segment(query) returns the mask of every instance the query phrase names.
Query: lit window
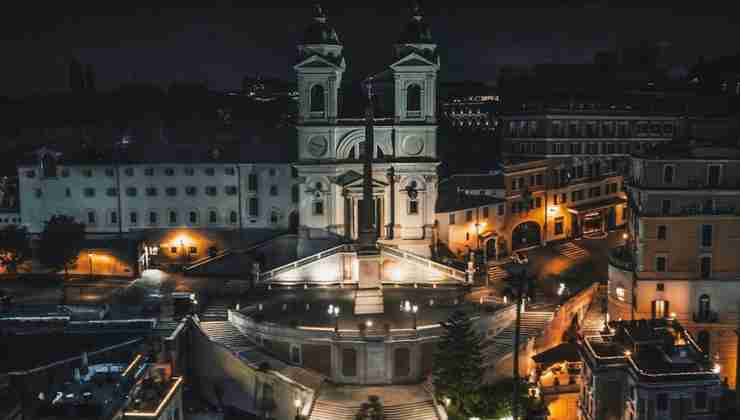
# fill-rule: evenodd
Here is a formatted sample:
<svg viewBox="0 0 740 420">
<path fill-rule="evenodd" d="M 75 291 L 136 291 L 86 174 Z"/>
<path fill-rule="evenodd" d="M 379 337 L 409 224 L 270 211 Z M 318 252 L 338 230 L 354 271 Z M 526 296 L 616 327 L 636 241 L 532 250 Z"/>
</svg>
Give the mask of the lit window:
<svg viewBox="0 0 740 420">
<path fill-rule="evenodd" d="M 625 301 L 625 289 L 622 287 L 616 287 L 615 292 L 617 299 L 621 301 Z"/>
</svg>

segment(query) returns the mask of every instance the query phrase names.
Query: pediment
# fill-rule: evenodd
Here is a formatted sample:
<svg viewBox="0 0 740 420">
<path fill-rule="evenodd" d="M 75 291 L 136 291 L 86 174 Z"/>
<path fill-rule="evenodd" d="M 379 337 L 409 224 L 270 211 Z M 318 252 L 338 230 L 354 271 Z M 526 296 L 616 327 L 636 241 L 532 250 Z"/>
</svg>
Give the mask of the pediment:
<svg viewBox="0 0 740 420">
<path fill-rule="evenodd" d="M 410 67 L 437 67 L 437 63 L 429 60 L 416 52 L 412 52 L 389 66 L 395 70 L 399 70 Z"/>
<path fill-rule="evenodd" d="M 346 188 L 354 189 L 357 188 L 362 188 L 363 184 L 363 175 L 353 170 L 350 170 L 335 178 L 334 181 L 337 184 Z M 387 186 L 388 184 L 382 181 L 373 178 L 373 188 L 379 187 L 380 188 Z"/>
<path fill-rule="evenodd" d="M 293 66 L 295 70 L 306 69 L 318 69 L 325 68 L 323 69 L 341 70 L 342 66 L 335 63 L 317 54 L 315 54 L 310 56 L 302 61 Z"/>
</svg>

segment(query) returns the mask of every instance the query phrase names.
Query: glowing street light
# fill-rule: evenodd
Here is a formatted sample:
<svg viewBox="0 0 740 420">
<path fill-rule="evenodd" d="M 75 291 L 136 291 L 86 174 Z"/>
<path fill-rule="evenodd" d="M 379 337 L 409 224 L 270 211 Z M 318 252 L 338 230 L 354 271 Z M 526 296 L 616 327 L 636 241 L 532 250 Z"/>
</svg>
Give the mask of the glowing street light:
<svg viewBox="0 0 740 420">
<path fill-rule="evenodd" d="M 338 331 L 338 319 L 340 312 L 340 310 L 339 305 L 336 305 L 330 304 L 328 310 L 329 315 L 334 317 L 335 321 L 335 327 L 334 329 L 336 334 Z"/>
<path fill-rule="evenodd" d="M 413 326 L 414 330 L 417 330 L 417 314 L 419 310 L 419 306 L 416 304 L 412 304 L 409 300 L 405 300 L 401 307 L 402 312 L 411 313 L 413 316 Z"/>
<path fill-rule="evenodd" d="M 296 409 L 296 418 L 299 418 L 300 413 L 300 409 L 302 405 L 302 403 L 301 399 L 297 398 L 294 401 L 294 405 Z"/>
</svg>

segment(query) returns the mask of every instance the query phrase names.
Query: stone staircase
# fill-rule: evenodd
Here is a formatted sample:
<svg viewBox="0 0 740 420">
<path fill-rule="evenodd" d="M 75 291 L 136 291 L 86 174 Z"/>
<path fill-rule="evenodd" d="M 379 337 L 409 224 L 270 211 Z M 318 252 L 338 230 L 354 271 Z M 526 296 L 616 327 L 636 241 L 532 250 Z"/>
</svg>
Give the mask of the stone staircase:
<svg viewBox="0 0 740 420">
<path fill-rule="evenodd" d="M 355 292 L 354 307 L 354 315 L 378 314 L 384 312 L 384 306 L 382 290 L 378 288 L 374 288 L 372 289 L 359 289 Z"/>
<path fill-rule="evenodd" d="M 383 406 L 384 420 L 439 420 L 432 400 L 426 400 L 424 401 L 418 401 L 402 404 Z M 354 402 L 340 402 L 321 400 L 316 401 L 309 420 L 354 420 L 356 414 L 360 411 L 361 405 Z"/>
<path fill-rule="evenodd" d="M 513 352 L 514 342 L 515 323 L 513 322 L 495 336 L 483 343 L 484 347 L 483 353 L 484 357 L 484 365 L 489 366 Z M 520 333 L 520 344 L 524 344 L 530 338 L 536 337 L 546 329 L 553 317 L 554 312 L 538 311 L 524 312 L 521 314 Z"/>
<path fill-rule="evenodd" d="M 580 333 L 584 336 L 599 335 L 604 325 L 605 316 L 602 310 L 602 305 L 601 300 L 606 298 L 605 292 L 600 288 L 594 295 L 581 326 Z"/>
<path fill-rule="evenodd" d="M 587 250 L 577 245 L 572 242 L 567 242 L 557 245 L 555 248 L 556 251 L 562 255 L 573 260 L 580 260 L 586 258 L 590 255 Z"/>
<path fill-rule="evenodd" d="M 200 328 L 211 340 L 225 346 L 233 351 L 240 351 L 254 347 L 254 344 L 249 341 L 241 332 L 228 321 L 210 321 L 206 322 L 200 322 Z"/>
<path fill-rule="evenodd" d="M 488 266 L 488 279 L 491 284 L 507 278 L 510 276 L 510 273 L 500 266 Z"/>
<path fill-rule="evenodd" d="M 228 317 L 227 310 L 233 308 L 229 299 L 221 299 L 217 298 L 208 302 L 199 315 L 199 319 L 204 322 L 215 321 L 226 321 Z"/>
</svg>

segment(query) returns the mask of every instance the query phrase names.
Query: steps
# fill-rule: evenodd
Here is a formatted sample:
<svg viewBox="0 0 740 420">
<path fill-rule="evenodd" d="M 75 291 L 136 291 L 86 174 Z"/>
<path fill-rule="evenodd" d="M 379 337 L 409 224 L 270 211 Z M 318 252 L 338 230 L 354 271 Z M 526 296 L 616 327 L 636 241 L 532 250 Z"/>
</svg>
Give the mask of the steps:
<svg viewBox="0 0 740 420">
<path fill-rule="evenodd" d="M 602 288 L 594 294 L 587 312 L 582 323 L 580 332 L 584 336 L 599 335 L 604 325 L 605 316 L 602 310 L 602 300 L 607 298 Z"/>
<path fill-rule="evenodd" d="M 213 321 L 226 321 L 228 317 L 227 311 L 231 308 L 230 301 L 225 299 L 214 299 L 206 304 L 205 308 L 201 312 L 199 315 L 199 319 L 204 322 Z"/>
<path fill-rule="evenodd" d="M 432 400 L 425 400 L 402 404 L 387 406 L 383 406 L 384 420 L 439 420 Z M 309 420 L 354 420 L 356 414 L 359 412 L 361 405 L 354 402 L 342 403 L 318 399 L 315 404 Z"/>
<path fill-rule="evenodd" d="M 381 289 L 358 289 L 355 294 L 354 313 L 355 315 L 378 314 L 382 314 L 384 311 L 383 295 Z"/>
<path fill-rule="evenodd" d="M 589 257 L 589 252 L 585 249 L 577 245 L 572 242 L 568 242 L 555 246 L 555 250 L 562 255 L 566 257 L 575 261 L 581 260 Z"/>
<path fill-rule="evenodd" d="M 514 345 L 513 341 L 515 329 L 515 323 L 514 321 L 495 336 L 485 342 L 483 352 L 485 365 L 492 365 L 509 354 L 513 352 Z M 553 312 L 539 311 L 524 312 L 521 314 L 520 331 L 520 344 L 524 344 L 530 338 L 538 336 L 546 329 L 553 317 Z"/>
<path fill-rule="evenodd" d="M 223 345 L 235 352 L 246 350 L 254 347 L 254 344 L 250 341 L 235 327 L 229 321 L 210 321 L 208 322 L 201 322 L 200 325 L 201 330 L 213 341 Z"/>
<path fill-rule="evenodd" d="M 489 266 L 488 271 L 488 278 L 490 283 L 494 283 L 498 281 L 503 280 L 509 277 L 511 274 L 500 266 Z"/>
</svg>

